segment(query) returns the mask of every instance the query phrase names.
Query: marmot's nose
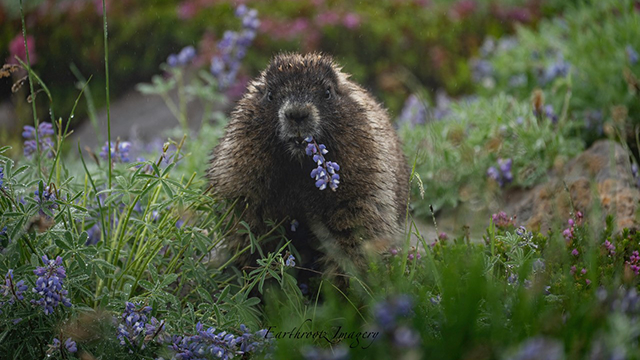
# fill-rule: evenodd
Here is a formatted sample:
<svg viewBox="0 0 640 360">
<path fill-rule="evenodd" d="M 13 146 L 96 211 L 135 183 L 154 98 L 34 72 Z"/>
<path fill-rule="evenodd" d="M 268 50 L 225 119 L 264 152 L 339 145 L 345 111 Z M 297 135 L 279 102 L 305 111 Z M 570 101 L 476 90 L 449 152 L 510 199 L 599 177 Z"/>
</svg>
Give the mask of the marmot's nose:
<svg viewBox="0 0 640 360">
<path fill-rule="evenodd" d="M 298 108 L 293 108 L 295 109 L 290 109 L 285 112 L 285 115 L 288 120 L 293 122 L 297 124 L 299 124 L 307 120 L 308 119 L 310 114 L 308 110 L 303 108 L 302 109 Z"/>
</svg>

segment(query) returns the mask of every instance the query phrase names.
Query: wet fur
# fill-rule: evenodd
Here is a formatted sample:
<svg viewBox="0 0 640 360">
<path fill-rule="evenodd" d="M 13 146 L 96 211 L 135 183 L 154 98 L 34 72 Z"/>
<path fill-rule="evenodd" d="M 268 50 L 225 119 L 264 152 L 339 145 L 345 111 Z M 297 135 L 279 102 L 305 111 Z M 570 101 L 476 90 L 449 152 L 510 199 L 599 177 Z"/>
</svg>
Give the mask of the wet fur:
<svg viewBox="0 0 640 360">
<path fill-rule="evenodd" d="M 318 249 L 323 255 L 321 259 L 300 259 L 306 264 L 316 263 L 319 269 L 328 272 L 356 272 L 366 270 L 368 253 L 380 253 L 389 249 L 402 235 L 409 187 L 409 169 L 398 138 L 390 122 L 386 110 L 366 91 L 348 78 L 328 55 L 314 53 L 305 55 L 283 54 L 276 56 L 262 73 L 248 85 L 247 91 L 233 111 L 226 132 L 214 150 L 208 175 L 215 196 L 225 199 L 242 199 L 238 209 L 244 210 L 243 218 L 257 236 L 268 231 L 265 220 L 297 219 L 301 225 L 296 233 L 288 232 L 302 257 L 316 257 Z M 336 191 L 318 189 L 309 174 L 316 164 L 287 139 L 292 131 L 280 123 L 278 116 L 279 106 L 289 99 L 312 104 L 318 111 L 319 121 L 305 127 L 319 143 L 325 144 L 330 152 L 324 157 L 340 165 L 340 184 Z M 240 264 L 255 266 L 255 255 L 246 254 L 239 259 Z M 231 245 L 247 246 L 249 240 L 246 236 L 237 235 Z M 331 90 L 331 99 L 325 99 L 327 89 Z"/>
</svg>

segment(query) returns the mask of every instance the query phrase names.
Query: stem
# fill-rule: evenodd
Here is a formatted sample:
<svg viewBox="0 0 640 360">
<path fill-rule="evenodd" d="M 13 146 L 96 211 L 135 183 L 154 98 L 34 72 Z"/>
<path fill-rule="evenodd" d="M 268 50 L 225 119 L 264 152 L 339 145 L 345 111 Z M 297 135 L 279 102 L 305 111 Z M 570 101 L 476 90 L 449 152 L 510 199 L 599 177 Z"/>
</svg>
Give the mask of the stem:
<svg viewBox="0 0 640 360">
<path fill-rule="evenodd" d="M 41 160 L 39 134 L 38 128 L 39 124 L 36 108 L 33 81 L 30 64 L 30 58 L 27 41 L 26 28 L 25 19 L 23 9 L 23 2 L 24 1 L 20 0 L 20 9 L 22 25 L 22 30 L 25 49 L 26 55 L 26 61 L 25 65 L 27 68 L 31 97 L 32 112 L 33 112 L 36 142 L 36 161 L 38 169 L 39 176 L 42 177 Z"/>
<path fill-rule="evenodd" d="M 107 138 L 109 150 L 108 153 L 108 188 L 111 189 L 112 185 L 112 180 L 111 175 L 112 171 L 111 166 L 112 168 L 111 149 L 110 151 L 111 142 L 110 119 L 110 106 L 109 83 L 108 48 L 108 35 L 107 20 L 106 1 L 102 0 L 103 10 L 103 24 L 104 42 L 105 64 L 105 88 L 106 92 L 107 126 Z"/>
</svg>

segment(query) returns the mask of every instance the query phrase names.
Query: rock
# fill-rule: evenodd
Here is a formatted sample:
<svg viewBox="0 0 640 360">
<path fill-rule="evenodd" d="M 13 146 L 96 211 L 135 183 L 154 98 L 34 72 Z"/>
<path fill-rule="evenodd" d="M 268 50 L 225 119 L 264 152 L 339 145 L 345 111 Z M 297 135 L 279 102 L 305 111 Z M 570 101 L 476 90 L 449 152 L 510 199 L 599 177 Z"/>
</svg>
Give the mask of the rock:
<svg viewBox="0 0 640 360">
<path fill-rule="evenodd" d="M 595 209 L 601 207 L 603 217 L 610 214 L 614 216 L 617 230 L 628 228 L 636 230 L 640 228 L 635 215 L 640 197 L 640 192 L 635 185 L 635 180 L 632 174 L 629 158 L 629 153 L 617 143 L 607 140 L 600 140 L 582 154 L 566 163 L 562 169 L 551 174 L 548 182 L 537 186 L 525 193 L 522 199 L 514 204 L 510 212 L 516 215 L 519 223 L 524 224 L 527 228 L 538 229 L 543 232 L 550 228 L 553 223 L 561 222 L 565 224 L 573 210 L 589 214 Z"/>
</svg>

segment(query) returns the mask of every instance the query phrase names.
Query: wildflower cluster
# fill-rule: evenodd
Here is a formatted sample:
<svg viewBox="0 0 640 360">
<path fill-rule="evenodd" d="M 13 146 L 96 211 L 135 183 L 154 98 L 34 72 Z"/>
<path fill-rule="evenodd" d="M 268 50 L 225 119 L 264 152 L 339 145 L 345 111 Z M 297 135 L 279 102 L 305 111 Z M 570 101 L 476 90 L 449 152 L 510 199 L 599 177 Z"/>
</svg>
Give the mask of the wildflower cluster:
<svg viewBox="0 0 640 360">
<path fill-rule="evenodd" d="M 492 221 L 495 227 L 503 229 L 506 228 L 515 224 L 515 217 L 508 217 L 508 216 L 505 212 L 501 211 L 499 213 L 495 214 L 492 215 Z"/>
<path fill-rule="evenodd" d="M 117 333 L 117 337 L 120 341 L 120 344 L 124 346 L 128 344 L 133 347 L 137 347 L 140 342 L 145 340 L 145 336 L 150 335 L 152 336 L 164 328 L 164 323 L 158 321 L 153 316 L 150 322 L 147 316 L 152 310 L 152 306 L 141 306 L 127 301 L 125 305 L 125 310 L 121 316 L 121 320 L 118 326 Z M 141 349 L 145 347 L 144 342 L 141 347 Z"/>
<path fill-rule="evenodd" d="M 4 169 L 3 167 L 0 167 L 0 189 L 3 188 Z"/>
<path fill-rule="evenodd" d="M 320 190 L 324 190 L 328 186 L 334 191 L 336 190 L 340 182 L 340 176 L 336 173 L 340 170 L 340 166 L 334 162 L 327 161 L 323 156 L 329 152 L 324 144 L 317 144 L 311 136 L 304 139 L 308 143 L 306 149 L 306 154 L 313 157 L 315 163 L 319 166 L 311 171 L 310 176 L 316 180 L 315 184 Z"/>
<path fill-rule="evenodd" d="M 518 45 L 517 40 L 512 37 L 504 37 L 496 41 L 493 37 L 487 37 L 480 49 L 480 57 L 477 57 L 470 60 L 472 75 L 473 80 L 484 87 L 489 89 L 494 88 L 496 84 L 495 75 L 495 70 L 489 59 L 493 55 L 499 51 L 503 52 L 511 49 Z M 522 76 L 516 75 L 510 79 L 509 83 L 520 86 L 524 85 Z M 526 77 L 524 77 L 524 81 L 526 84 Z"/>
<path fill-rule="evenodd" d="M 538 79 L 538 83 L 542 86 L 546 84 L 550 83 L 557 78 L 565 77 L 568 75 L 571 68 L 571 64 L 565 60 L 563 55 L 560 53 L 555 54 L 555 60 L 543 68 L 538 68 L 537 71 Z"/>
<path fill-rule="evenodd" d="M 634 275 L 639 275 L 640 273 L 640 255 L 638 251 L 633 251 L 633 252 L 628 261 L 624 263 L 629 266 L 631 270 L 636 274 Z"/>
<path fill-rule="evenodd" d="M 0 313 L 2 313 L 2 307 L 5 305 L 13 305 L 16 300 L 24 300 L 23 292 L 27 290 L 27 286 L 22 279 L 16 283 L 13 280 L 13 270 L 10 268 L 5 276 L 5 282 L 0 285 Z"/>
<path fill-rule="evenodd" d="M 212 327 L 205 330 L 203 324 L 199 322 L 196 326 L 197 335 L 188 336 L 174 336 L 170 338 L 170 342 L 169 349 L 176 353 L 174 358 L 185 360 L 198 359 L 230 359 L 237 355 L 241 355 L 251 353 L 258 353 L 267 350 L 272 343 L 272 339 L 267 337 L 268 332 L 266 329 L 260 330 L 252 334 L 244 324 L 239 327 L 243 334 L 239 336 L 223 331 L 216 333 L 216 329 Z"/>
<path fill-rule="evenodd" d="M 194 59 L 196 55 L 196 49 L 192 46 L 186 46 L 177 54 L 170 54 L 167 59 L 167 64 L 171 67 L 183 66 L 187 65 Z"/>
<path fill-rule="evenodd" d="M 240 67 L 240 63 L 247 53 L 247 49 L 250 45 L 255 37 L 260 21 L 257 17 L 257 10 L 248 8 L 243 4 L 236 8 L 235 15 L 242 20 L 242 32 L 228 31 L 224 33 L 223 37 L 217 45 L 220 55 L 214 56 L 211 60 L 210 72 L 217 78 L 220 89 L 225 89 L 234 83 L 237 74 Z"/>
<path fill-rule="evenodd" d="M 512 159 L 506 159 L 498 158 L 498 167 L 491 166 L 487 171 L 487 176 L 497 182 L 501 188 L 513 180 L 513 176 L 511 171 L 512 163 Z"/>
<path fill-rule="evenodd" d="M 111 159 L 112 163 L 125 163 L 130 162 L 129 153 L 131 147 L 131 143 L 126 141 L 119 141 L 107 143 L 101 148 L 100 157 L 107 161 L 109 152 L 111 153 Z"/>
<path fill-rule="evenodd" d="M 62 258 L 59 256 L 55 259 L 49 259 L 47 255 L 43 255 L 42 260 L 46 266 L 38 267 L 34 270 L 34 274 L 38 276 L 36 282 L 36 286 L 31 290 L 41 298 L 31 300 L 31 303 L 42 306 L 45 315 L 50 315 L 61 302 L 64 306 L 71 307 L 72 304 L 69 299 L 67 290 L 63 290 L 63 281 L 66 277 L 66 273 L 65 269 L 62 265 Z"/>
<path fill-rule="evenodd" d="M 603 244 L 608 253 L 609 256 L 614 256 L 616 252 L 615 249 L 615 245 L 612 244 L 609 240 L 605 240 L 604 244 Z"/>
<path fill-rule="evenodd" d="M 394 345 L 400 348 L 413 348 L 418 346 L 420 342 L 419 334 L 414 330 L 407 326 L 399 323 L 399 319 L 408 317 L 412 314 L 413 301 L 408 295 L 401 295 L 392 299 L 375 304 L 373 308 L 373 314 L 376 326 L 382 329 L 383 333 L 392 339 Z"/>
<path fill-rule="evenodd" d="M 569 242 L 574 238 L 575 234 L 575 226 L 580 224 L 579 223 L 582 221 L 583 215 L 579 210 L 576 214 L 576 218 L 578 223 L 573 219 L 569 218 L 568 223 L 569 227 L 565 229 L 562 233 L 566 241 Z"/>
<path fill-rule="evenodd" d="M 25 140 L 24 145 L 24 157 L 30 158 L 38 149 L 38 143 L 39 142 L 40 151 L 46 151 L 45 153 L 47 157 L 52 158 L 54 146 L 51 136 L 55 134 L 52 124 L 47 122 L 41 122 L 38 126 L 37 130 L 32 126 L 27 125 L 23 127 L 22 135 Z M 36 142 L 36 131 L 37 132 L 38 142 Z"/>
<path fill-rule="evenodd" d="M 64 349 L 59 339 L 58 338 L 54 338 L 53 340 L 53 344 L 48 345 L 50 349 L 46 352 L 49 354 L 48 357 L 57 352 L 62 352 L 65 350 L 69 352 L 69 353 L 73 353 L 77 352 L 77 346 L 76 342 L 71 339 L 73 338 L 67 338 L 64 344 Z"/>
</svg>

